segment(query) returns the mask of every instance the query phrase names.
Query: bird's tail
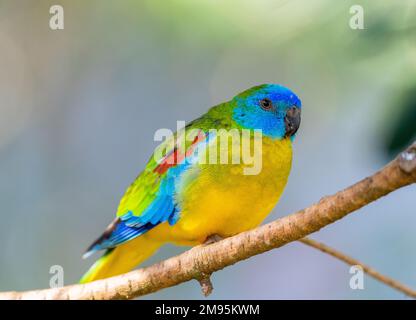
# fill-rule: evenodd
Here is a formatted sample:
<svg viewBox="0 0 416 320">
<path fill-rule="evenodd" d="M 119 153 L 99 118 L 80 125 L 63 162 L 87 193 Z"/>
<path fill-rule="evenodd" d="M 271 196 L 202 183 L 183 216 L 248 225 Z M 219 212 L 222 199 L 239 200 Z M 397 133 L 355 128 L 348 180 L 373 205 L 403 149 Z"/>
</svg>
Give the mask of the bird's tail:
<svg viewBox="0 0 416 320">
<path fill-rule="evenodd" d="M 153 241 L 144 236 L 140 236 L 114 248 L 107 250 L 105 254 L 94 263 L 81 279 L 79 283 L 85 283 L 125 273 L 131 270 L 155 253 L 162 243 Z"/>
</svg>

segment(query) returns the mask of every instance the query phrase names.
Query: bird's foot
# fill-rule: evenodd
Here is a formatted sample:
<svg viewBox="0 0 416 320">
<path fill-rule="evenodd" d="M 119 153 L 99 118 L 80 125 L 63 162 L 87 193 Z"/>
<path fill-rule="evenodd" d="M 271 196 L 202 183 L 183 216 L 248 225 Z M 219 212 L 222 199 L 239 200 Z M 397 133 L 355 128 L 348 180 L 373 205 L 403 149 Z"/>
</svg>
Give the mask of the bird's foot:
<svg viewBox="0 0 416 320">
<path fill-rule="evenodd" d="M 223 240 L 223 237 L 219 236 L 221 235 L 215 234 L 211 234 L 213 235 L 208 236 L 205 240 L 203 244 L 206 245 L 212 244 L 217 242 Z"/>
</svg>

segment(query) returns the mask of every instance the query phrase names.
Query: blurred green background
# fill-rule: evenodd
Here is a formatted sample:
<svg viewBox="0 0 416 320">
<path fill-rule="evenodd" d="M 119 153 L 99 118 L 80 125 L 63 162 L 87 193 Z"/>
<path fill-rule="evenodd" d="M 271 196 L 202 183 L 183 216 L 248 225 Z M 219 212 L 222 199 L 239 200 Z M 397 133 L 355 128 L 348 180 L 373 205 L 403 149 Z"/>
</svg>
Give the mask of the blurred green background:
<svg viewBox="0 0 416 320">
<path fill-rule="evenodd" d="M 242 90 L 261 83 L 281 83 L 294 90 L 303 101 L 303 120 L 294 148 L 294 163 L 290 179 L 281 201 L 267 220 L 274 219 L 306 206 L 372 173 L 416 136 L 416 1 L 365 1 L 295 0 L 217 1 L 213 0 L 81 1 L 0 0 L 0 244 L 0 291 L 49 287 L 50 265 L 63 265 L 65 272 L 65 284 L 75 283 L 94 261 L 80 259 L 83 252 L 113 218 L 119 200 L 125 189 L 143 167 L 156 144 L 152 136 L 158 128 L 176 128 L 176 120 L 192 120 L 213 105 L 229 99 Z M 365 276 L 365 290 L 351 290 L 349 286 L 349 267 L 313 249 L 295 243 L 250 259 L 215 274 L 213 280 L 215 289 L 210 298 L 262 299 L 325 298 L 405 298 L 401 294 Z M 413 251 L 416 238 L 415 185 L 394 193 L 312 236 L 346 252 L 412 287 L 416 287 L 416 256 Z M 194 281 L 147 296 L 151 298 L 202 298 L 198 284 Z M 63 5 L 65 12 L 65 30 L 52 31 L 49 27 L 49 7 L 55 4 Z M 363 5 L 365 30 L 353 30 L 349 27 L 350 7 L 354 4 Z M 167 246 L 146 264 L 174 255 L 186 249 Z"/>
</svg>

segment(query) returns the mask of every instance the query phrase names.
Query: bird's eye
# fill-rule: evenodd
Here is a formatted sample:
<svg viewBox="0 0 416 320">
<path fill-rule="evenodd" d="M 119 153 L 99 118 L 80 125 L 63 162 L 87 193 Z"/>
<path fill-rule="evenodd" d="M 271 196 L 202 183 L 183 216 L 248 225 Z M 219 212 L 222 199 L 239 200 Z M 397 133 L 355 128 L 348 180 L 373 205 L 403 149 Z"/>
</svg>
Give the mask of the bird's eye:
<svg viewBox="0 0 416 320">
<path fill-rule="evenodd" d="M 262 109 L 266 110 L 270 110 L 272 107 L 272 103 L 269 99 L 265 98 L 260 101 L 260 105 Z"/>
</svg>

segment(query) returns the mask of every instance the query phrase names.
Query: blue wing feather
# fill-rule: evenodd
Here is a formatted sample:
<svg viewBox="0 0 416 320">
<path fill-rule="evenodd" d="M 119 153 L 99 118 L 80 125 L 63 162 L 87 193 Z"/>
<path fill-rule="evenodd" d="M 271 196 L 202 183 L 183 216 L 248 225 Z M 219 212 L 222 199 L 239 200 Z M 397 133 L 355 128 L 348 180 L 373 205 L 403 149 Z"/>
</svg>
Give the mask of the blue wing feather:
<svg viewBox="0 0 416 320">
<path fill-rule="evenodd" d="M 135 215 L 132 209 L 120 216 L 111 224 L 104 234 L 91 245 L 84 256 L 88 256 L 95 251 L 112 248 L 127 241 L 131 240 L 139 236 L 153 228 L 159 224 L 168 221 L 169 225 L 174 225 L 180 218 L 180 209 L 174 198 L 175 192 L 175 184 L 177 180 L 188 168 L 194 164 L 195 158 L 199 155 L 196 154 L 192 157 L 186 158 L 183 162 L 169 168 L 161 178 L 162 179 L 156 197 L 150 205 L 139 215 Z M 208 138 L 204 142 L 206 145 Z"/>
</svg>

